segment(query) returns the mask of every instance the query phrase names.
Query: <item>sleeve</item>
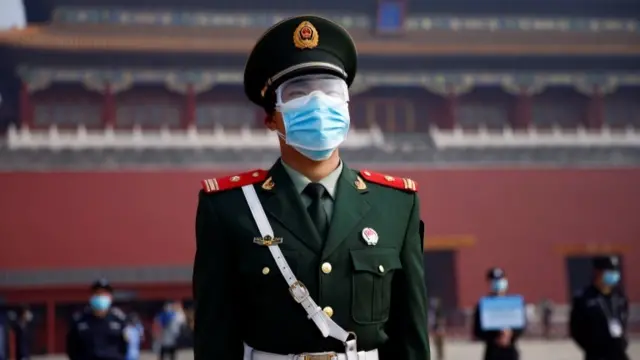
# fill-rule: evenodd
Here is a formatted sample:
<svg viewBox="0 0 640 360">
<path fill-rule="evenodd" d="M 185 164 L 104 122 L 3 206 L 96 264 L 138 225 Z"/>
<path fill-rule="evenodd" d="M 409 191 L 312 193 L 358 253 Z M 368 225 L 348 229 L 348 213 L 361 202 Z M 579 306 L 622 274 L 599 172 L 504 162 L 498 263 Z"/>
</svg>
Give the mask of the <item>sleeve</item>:
<svg viewBox="0 0 640 360">
<path fill-rule="evenodd" d="M 126 322 L 122 321 L 121 323 L 123 327 L 122 336 L 121 336 L 119 341 L 118 348 L 119 352 L 123 359 L 124 358 L 125 358 L 127 353 L 128 347 L 128 337 L 127 330 L 128 328 Z"/>
<path fill-rule="evenodd" d="M 622 325 L 625 330 L 625 335 L 627 332 L 629 316 L 629 302 L 626 296 L 622 295 L 623 302 L 621 315 L 622 319 Z"/>
<path fill-rule="evenodd" d="M 194 263 L 192 285 L 195 315 L 194 322 L 194 360 L 206 360 L 210 359 L 225 360 L 234 360 L 243 358 L 243 345 L 239 327 L 240 323 L 235 315 L 234 292 L 235 280 L 233 257 L 229 255 L 232 250 L 222 228 L 220 221 L 211 203 L 212 195 L 206 195 L 201 190 L 196 215 L 196 253 Z"/>
<path fill-rule="evenodd" d="M 501 332 L 492 330 L 488 331 L 482 329 L 480 318 L 480 307 L 478 303 L 475 308 L 474 312 L 473 321 L 473 339 L 477 341 L 482 341 L 486 343 L 492 342 L 496 340 Z"/>
<path fill-rule="evenodd" d="M 583 308 L 582 303 L 582 298 L 577 296 L 573 299 L 570 313 L 569 328 L 569 332 L 570 336 L 582 350 L 586 350 L 588 346 L 588 340 L 586 334 L 588 332 L 589 326 L 584 319 L 586 319 Z"/>
<path fill-rule="evenodd" d="M 401 252 L 402 271 L 394 274 L 392 289 L 392 299 L 389 319 L 386 328 L 389 340 L 380 350 L 380 360 L 387 360 L 401 359 L 406 360 L 430 360 L 430 352 L 428 331 L 426 291 L 424 277 L 423 250 L 424 225 L 421 226 L 419 200 L 417 194 L 414 194 L 413 206 Z"/>
<path fill-rule="evenodd" d="M 70 360 L 74 360 L 79 359 L 80 351 L 78 338 L 78 334 L 77 325 L 75 321 L 70 321 L 69 325 L 69 329 L 67 333 L 66 340 L 66 353 L 69 359 Z"/>
</svg>

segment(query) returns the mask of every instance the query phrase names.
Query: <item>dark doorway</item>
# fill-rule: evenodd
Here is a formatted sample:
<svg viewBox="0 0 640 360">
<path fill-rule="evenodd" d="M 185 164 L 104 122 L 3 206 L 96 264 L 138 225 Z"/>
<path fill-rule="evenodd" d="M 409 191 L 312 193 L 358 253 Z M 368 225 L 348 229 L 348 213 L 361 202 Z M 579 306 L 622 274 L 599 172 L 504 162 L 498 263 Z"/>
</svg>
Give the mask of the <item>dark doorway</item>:
<svg viewBox="0 0 640 360">
<path fill-rule="evenodd" d="M 595 256 L 590 256 L 587 255 L 583 256 L 569 256 L 565 258 L 568 280 L 568 284 L 569 298 L 571 298 L 591 283 L 593 274 L 592 262 Z M 617 256 L 621 264 L 620 268 L 622 269 L 623 257 L 614 253 L 612 256 Z M 621 273 L 621 286 L 625 276 Z"/>
<path fill-rule="evenodd" d="M 456 252 L 449 250 L 439 250 L 437 251 L 425 251 L 424 256 L 425 282 L 427 289 L 428 298 L 438 297 L 445 311 L 457 310 L 458 304 L 457 282 L 456 269 Z"/>
</svg>

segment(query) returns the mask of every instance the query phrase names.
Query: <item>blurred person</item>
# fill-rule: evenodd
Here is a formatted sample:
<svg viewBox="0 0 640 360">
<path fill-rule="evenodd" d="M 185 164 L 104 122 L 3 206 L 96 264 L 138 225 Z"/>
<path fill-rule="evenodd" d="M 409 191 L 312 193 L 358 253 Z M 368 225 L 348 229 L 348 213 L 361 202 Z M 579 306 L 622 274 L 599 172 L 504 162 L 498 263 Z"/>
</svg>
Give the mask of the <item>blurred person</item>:
<svg viewBox="0 0 640 360">
<path fill-rule="evenodd" d="M 479 340 L 485 343 L 485 347 L 484 360 L 519 360 L 519 353 L 515 343 L 523 333 L 522 329 L 484 330 L 482 328 L 480 317 L 480 307 L 478 303 L 475 309 L 473 325 L 473 335 L 474 339 Z M 505 271 L 497 266 L 488 271 L 486 277 L 489 287 L 489 296 L 494 297 L 506 296 L 508 288 L 508 281 Z"/>
<path fill-rule="evenodd" d="M 144 340 L 144 328 L 139 318 L 138 314 L 133 313 L 129 315 L 127 320 L 127 324 L 125 328 L 125 338 L 126 338 L 128 347 L 127 348 L 126 360 L 138 360 L 140 356 L 140 351 L 141 345 Z"/>
<path fill-rule="evenodd" d="M 444 360 L 445 356 L 444 347 L 446 317 L 441 302 L 439 298 L 432 298 L 430 301 L 430 309 L 429 313 L 430 331 L 431 337 L 435 346 L 437 360 Z"/>
<path fill-rule="evenodd" d="M 280 141 L 281 157 L 269 171 L 256 170 L 234 176 L 204 180 L 196 216 L 197 250 L 194 263 L 193 284 L 195 307 L 195 360 L 271 360 L 299 358 L 311 359 L 426 360 L 430 358 L 427 318 L 427 303 L 423 271 L 423 241 L 416 185 L 412 180 L 348 168 L 340 159 L 338 147 L 346 138 L 350 124 L 348 88 L 356 75 L 357 53 L 351 36 L 340 26 L 327 19 L 315 16 L 297 16 L 274 25 L 258 40 L 245 66 L 244 87 L 247 98 L 267 111 L 266 126 Z"/>
<path fill-rule="evenodd" d="M 0 306 L 0 360 L 7 360 L 9 351 L 7 342 L 8 336 L 8 327 L 9 321 L 7 312 L 4 307 Z"/>
<path fill-rule="evenodd" d="M 28 306 L 24 305 L 18 310 L 16 318 L 11 325 L 15 336 L 14 338 L 15 342 L 16 360 L 23 360 L 30 359 L 30 355 L 32 337 L 30 324 L 33 318 L 33 316 Z"/>
<path fill-rule="evenodd" d="M 186 321 L 185 315 L 180 301 L 171 301 L 166 303 L 162 311 L 156 316 L 155 320 L 157 332 L 156 333 L 156 341 L 158 342 L 159 360 L 163 360 L 167 358 L 170 360 L 175 360 L 181 334 Z"/>
<path fill-rule="evenodd" d="M 66 347 L 67 354 L 70 360 L 126 360 L 127 345 L 125 333 L 126 321 L 126 316 L 121 310 L 112 306 L 113 296 L 113 288 L 106 279 L 102 278 L 94 282 L 91 287 L 91 295 L 89 299 L 89 305 L 81 311 L 74 314 L 67 334 Z"/>
<path fill-rule="evenodd" d="M 630 360 L 626 352 L 628 345 L 627 335 L 628 309 L 628 299 L 618 286 L 621 278 L 619 259 L 615 256 L 608 257 L 598 257 L 593 260 L 593 281 L 581 293 L 574 297 L 570 314 L 570 320 L 569 329 L 571 337 L 585 354 L 585 360 Z"/>
<path fill-rule="evenodd" d="M 542 329 L 543 337 L 547 339 L 551 339 L 551 329 L 552 323 L 553 309 L 554 305 L 550 299 L 543 299 L 540 305 Z"/>
</svg>

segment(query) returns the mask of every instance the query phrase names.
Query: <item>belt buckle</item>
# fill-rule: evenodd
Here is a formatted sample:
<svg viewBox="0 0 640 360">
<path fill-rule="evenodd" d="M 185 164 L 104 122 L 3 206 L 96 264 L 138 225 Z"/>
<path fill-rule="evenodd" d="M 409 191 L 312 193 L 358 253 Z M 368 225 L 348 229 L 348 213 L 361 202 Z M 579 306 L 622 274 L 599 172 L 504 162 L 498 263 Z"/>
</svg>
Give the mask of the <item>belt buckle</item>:
<svg viewBox="0 0 640 360">
<path fill-rule="evenodd" d="M 307 354 L 299 355 L 298 358 L 300 360 L 335 360 L 339 359 L 337 353 L 333 352 L 327 352 L 329 353 L 319 354 Z"/>
<path fill-rule="evenodd" d="M 307 299 L 310 295 L 308 290 L 305 285 L 301 282 L 297 280 L 289 287 L 289 291 L 292 296 L 297 303 L 300 303 Z M 305 358 L 301 359 L 304 360 L 308 360 Z M 312 359 L 310 360 L 314 360 L 316 359 Z M 323 359 L 318 359 L 321 360 Z"/>
</svg>

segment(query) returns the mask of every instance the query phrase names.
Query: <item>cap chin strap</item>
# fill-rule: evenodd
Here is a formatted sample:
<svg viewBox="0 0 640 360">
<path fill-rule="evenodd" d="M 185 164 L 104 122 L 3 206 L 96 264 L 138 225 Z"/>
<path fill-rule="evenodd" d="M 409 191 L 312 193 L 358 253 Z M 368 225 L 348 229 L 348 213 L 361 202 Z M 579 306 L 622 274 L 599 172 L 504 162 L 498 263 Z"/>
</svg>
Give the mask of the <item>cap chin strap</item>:
<svg viewBox="0 0 640 360">
<path fill-rule="evenodd" d="M 358 360 L 357 343 L 356 338 L 354 333 L 346 331 L 331 319 L 315 302 L 310 296 L 309 292 L 305 285 L 298 280 L 288 264 L 281 250 L 277 244 L 272 244 L 268 248 L 288 286 L 290 294 L 296 302 L 300 304 L 325 338 L 331 337 L 340 341 L 345 345 L 345 353 L 348 360 Z M 273 238 L 274 234 L 271 226 L 258 197 L 253 184 L 241 187 L 255 222 L 263 239 L 269 237 Z"/>
</svg>

